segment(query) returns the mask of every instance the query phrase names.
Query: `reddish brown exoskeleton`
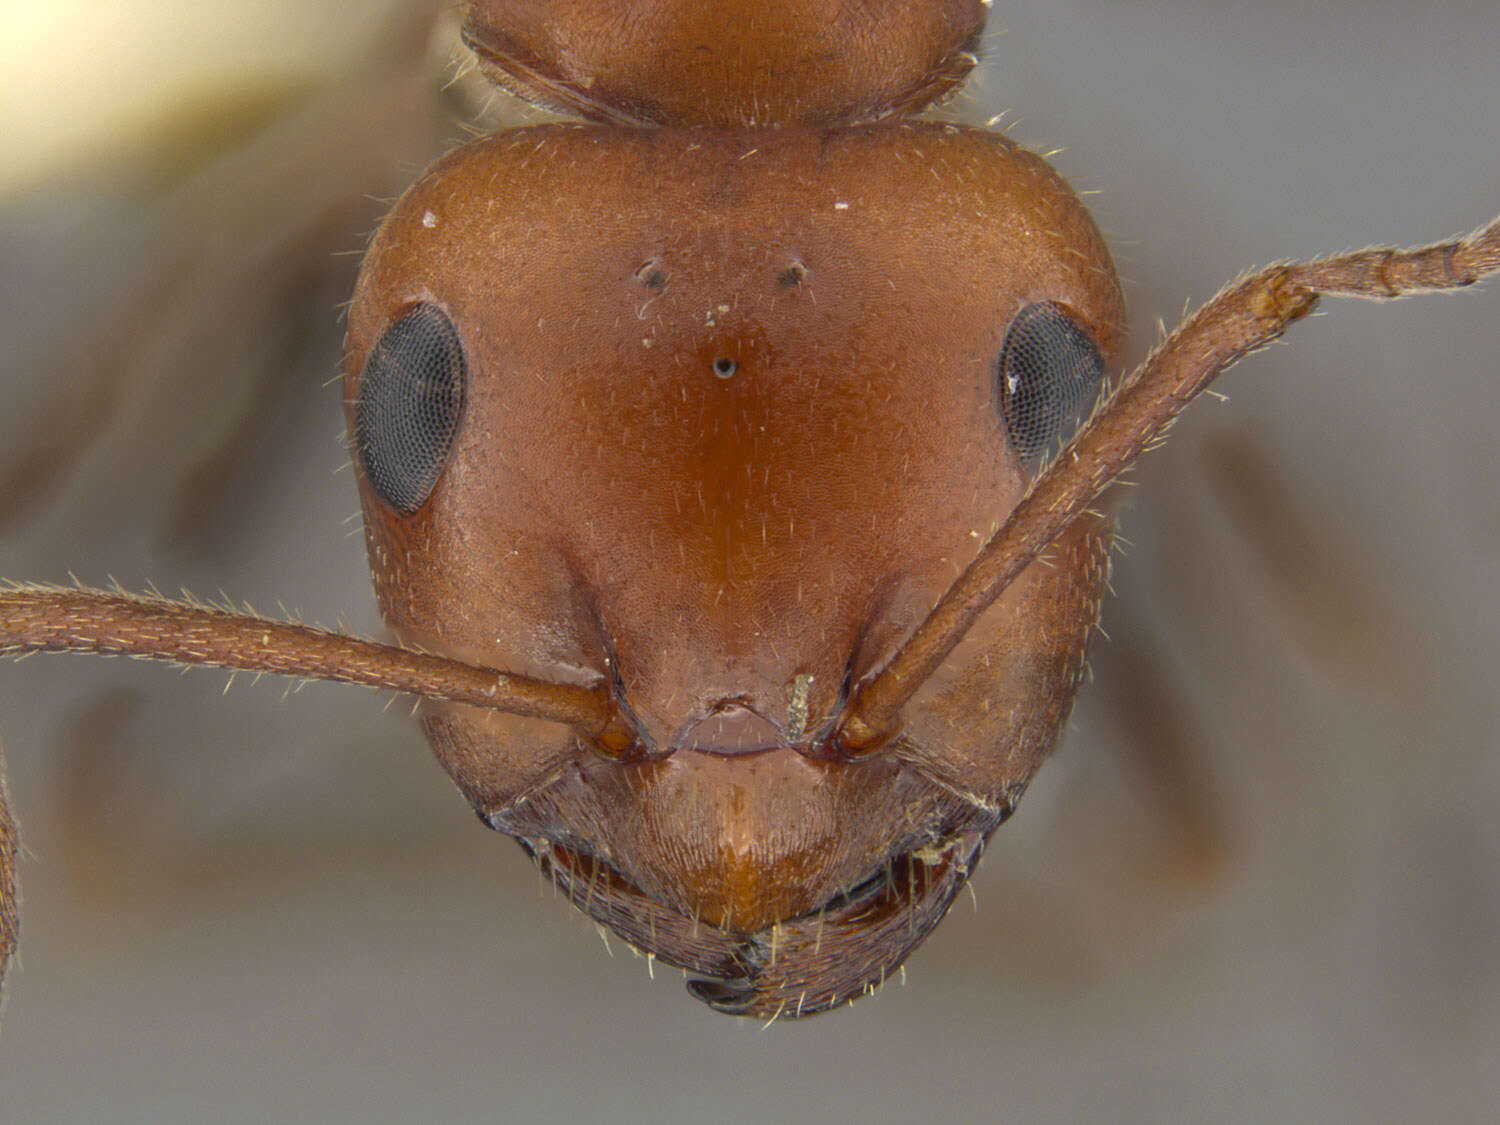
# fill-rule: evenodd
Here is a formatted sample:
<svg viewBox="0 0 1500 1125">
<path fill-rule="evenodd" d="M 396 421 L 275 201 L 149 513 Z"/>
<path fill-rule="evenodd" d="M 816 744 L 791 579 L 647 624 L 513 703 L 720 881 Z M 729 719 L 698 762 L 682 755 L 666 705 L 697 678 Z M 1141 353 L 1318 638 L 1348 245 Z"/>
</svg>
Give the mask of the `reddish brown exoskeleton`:
<svg viewBox="0 0 1500 1125">
<path fill-rule="evenodd" d="M 961 82 L 984 14 L 981 3 L 821 4 L 707 4 L 473 3 L 467 37 L 495 78 L 520 94 L 587 120 L 501 133 L 451 153 L 404 197 L 370 248 L 350 318 L 347 395 L 377 594 L 403 650 L 152 599 L 21 587 L 0 602 L 4 647 L 111 651 L 363 682 L 422 694 L 425 731 L 451 775 L 487 822 L 515 836 L 579 906 L 636 945 L 694 974 L 693 992 L 722 1010 L 773 1017 L 821 1011 L 877 984 L 933 928 L 1046 753 L 1071 702 L 1104 588 L 1112 525 L 1088 505 L 1219 371 L 1308 312 L 1319 293 L 1380 297 L 1467 284 L 1500 267 L 1500 227 L 1425 251 L 1377 251 L 1250 276 L 1196 313 L 1106 397 L 1100 390 L 1122 347 L 1122 303 L 1107 250 L 1077 199 L 1042 160 L 993 133 L 905 119 Z"/>
</svg>

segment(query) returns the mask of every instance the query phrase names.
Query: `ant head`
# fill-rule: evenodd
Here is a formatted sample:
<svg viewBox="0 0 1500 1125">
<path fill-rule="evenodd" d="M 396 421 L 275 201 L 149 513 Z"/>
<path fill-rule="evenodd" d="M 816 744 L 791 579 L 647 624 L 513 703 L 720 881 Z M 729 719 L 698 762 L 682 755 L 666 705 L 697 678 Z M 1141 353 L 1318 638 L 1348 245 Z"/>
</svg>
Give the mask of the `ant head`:
<svg viewBox="0 0 1500 1125">
<path fill-rule="evenodd" d="M 1051 744 L 1070 704 L 1103 588 L 1110 532 L 1102 519 L 1082 518 L 1012 585 L 903 709 L 900 735 L 858 760 L 838 753 L 833 738 L 853 687 L 879 669 L 1019 500 L 1039 459 L 1086 406 L 1092 391 L 1121 344 L 1121 301 L 1106 249 L 1075 197 L 1041 160 L 993 134 L 908 124 L 846 131 L 609 131 L 587 126 L 544 127 L 493 136 L 450 155 L 399 202 L 369 251 L 351 312 L 346 386 L 373 570 L 382 611 L 403 640 L 461 660 L 564 683 L 611 685 L 626 737 L 594 741 L 563 725 L 454 704 L 424 703 L 424 727 L 440 759 L 487 822 L 512 834 L 597 918 L 669 961 L 714 978 L 699 994 L 726 1010 L 820 1009 L 855 994 L 897 962 L 942 915 L 987 834 L 1003 819 Z"/>
<path fill-rule="evenodd" d="M 768 0 L 752 4 L 711 4 L 696 0 L 478 0 L 469 5 L 463 34 L 493 82 L 537 104 L 607 123 L 696 125 L 843 124 L 914 111 L 955 91 L 973 66 L 985 10 L 983 0 L 886 0 L 879 4 L 834 0 Z"/>
</svg>

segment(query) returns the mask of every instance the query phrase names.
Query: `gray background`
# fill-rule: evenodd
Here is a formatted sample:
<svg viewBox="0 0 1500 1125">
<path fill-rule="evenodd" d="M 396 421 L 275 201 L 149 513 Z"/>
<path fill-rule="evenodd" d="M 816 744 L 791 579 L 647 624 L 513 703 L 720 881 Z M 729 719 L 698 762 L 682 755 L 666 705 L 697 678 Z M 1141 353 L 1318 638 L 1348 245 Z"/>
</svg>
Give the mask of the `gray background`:
<svg viewBox="0 0 1500 1125">
<path fill-rule="evenodd" d="M 1500 785 L 1494 655 L 1500 644 L 1496 419 L 1500 286 L 1381 308 L 1340 303 L 1222 383 L 1230 403 L 1202 402 L 1143 470 L 1124 523 L 1132 541 L 1105 624 L 1121 646 L 1143 637 L 1186 724 L 1193 774 L 1210 807 L 1198 836 L 1172 830 L 1175 804 L 1145 779 L 1112 696 L 1087 696 L 1061 749 L 988 853 L 975 890 L 909 963 L 909 979 L 842 1013 L 767 1030 L 715 1016 L 685 997 L 677 973 L 604 951 L 588 923 L 543 891 L 518 850 L 477 826 L 401 712 L 355 689 L 240 684 L 222 697 L 223 675 L 51 657 L 0 667 L 0 725 L 26 842 L 24 944 L 0 1035 L 0 1120 L 13 1121 L 612 1119 L 1410 1119 L 1416 1114 L 1490 1116 L 1500 1087 Z M 1126 278 L 1137 344 L 1249 265 L 1380 241 L 1425 242 L 1480 224 L 1500 209 L 1500 7 L 1489 1 L 1206 4 L 1180 0 L 996 3 L 983 69 L 958 112 L 973 119 L 1010 109 L 1014 136 L 1043 149 L 1090 200 Z M 0 575 L 187 586 L 376 628 L 343 461 L 332 355 L 317 344 L 207 524 L 171 543 L 156 533 L 203 395 L 232 414 L 231 359 L 210 346 L 116 427 L 46 508 L 0 538 Z M 184 212 L 159 202 L 126 159 L 96 155 L 13 175 L 0 207 L 6 361 L 0 434 L 24 431 L 42 389 L 69 377 L 68 350 Z M 1215 449 L 1246 441 L 1295 505 L 1295 517 L 1249 516 Z M 317 5 L 300 5 L 285 24 L 300 54 L 326 40 L 325 78 L 361 51 Z M 105 26 L 96 39 L 39 45 L 60 85 L 90 73 L 91 52 L 123 49 Z M 1308 625 L 1334 593 L 1354 593 L 1354 608 Z M 85 127 L 58 98 L 58 131 Z"/>
</svg>

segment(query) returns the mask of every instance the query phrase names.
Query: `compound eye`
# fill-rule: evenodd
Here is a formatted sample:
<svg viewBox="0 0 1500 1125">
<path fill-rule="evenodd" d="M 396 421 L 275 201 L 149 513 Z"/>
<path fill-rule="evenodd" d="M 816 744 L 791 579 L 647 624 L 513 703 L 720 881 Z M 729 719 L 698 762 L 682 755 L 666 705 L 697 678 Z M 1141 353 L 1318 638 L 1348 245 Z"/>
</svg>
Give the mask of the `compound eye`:
<svg viewBox="0 0 1500 1125">
<path fill-rule="evenodd" d="M 452 322 L 440 308 L 427 302 L 413 305 L 387 327 L 371 352 L 361 372 L 356 391 L 354 434 L 357 455 L 371 488 L 389 507 L 404 513 L 412 513 L 428 499 L 442 473 L 455 439 L 465 400 L 466 365 L 462 346 Z"/>
<path fill-rule="evenodd" d="M 1101 353 L 1065 306 L 1052 301 L 1029 306 L 1018 313 L 1008 330 L 996 371 L 1001 410 L 1017 455 L 1028 468 L 1036 468 L 1058 452 L 1091 412 L 1104 382 L 1105 370 Z"/>
</svg>

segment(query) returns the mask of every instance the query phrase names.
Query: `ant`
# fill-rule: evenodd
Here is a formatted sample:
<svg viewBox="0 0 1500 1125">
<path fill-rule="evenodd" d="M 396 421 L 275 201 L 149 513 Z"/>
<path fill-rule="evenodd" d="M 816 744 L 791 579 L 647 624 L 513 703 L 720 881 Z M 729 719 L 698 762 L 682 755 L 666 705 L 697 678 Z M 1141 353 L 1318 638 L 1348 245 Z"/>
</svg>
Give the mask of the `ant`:
<svg viewBox="0 0 1500 1125">
<path fill-rule="evenodd" d="M 982 14 L 980 5 L 911 6 L 921 45 L 940 44 L 896 91 L 873 84 L 885 66 L 768 89 L 731 90 L 702 110 L 712 77 L 658 91 L 659 67 L 611 86 L 605 50 L 580 75 L 549 69 L 546 29 L 522 5 L 472 4 L 468 38 L 502 84 L 600 123 L 505 134 L 446 159 L 398 207 L 372 248 L 351 315 L 347 397 L 379 598 L 403 650 L 152 598 L 23 587 L 4 597 L 9 646 L 115 652 L 366 683 L 420 694 L 428 738 L 483 819 L 516 837 L 577 904 L 635 944 L 696 974 L 693 992 L 719 1010 L 765 1018 L 807 1015 L 855 998 L 890 973 L 938 921 L 1051 745 L 1080 680 L 1084 643 L 1098 615 L 1112 531 L 1096 497 L 1220 369 L 1309 314 L 1320 293 L 1381 297 L 1468 284 L 1500 265 L 1496 229 L 1418 253 L 1375 252 L 1255 275 L 1190 318 L 1133 375 L 1111 382 L 1123 345 L 1120 299 L 1103 243 L 1065 187 L 1035 158 L 991 135 L 900 119 L 963 78 Z M 532 174 L 556 178 L 591 230 L 631 214 L 639 225 L 589 247 L 552 246 L 526 186 Z M 934 235 L 965 206 L 1001 224 L 988 234 L 1017 249 L 986 276 Z M 902 226 L 915 202 L 879 177 L 901 164 L 953 186 L 982 168 L 981 185 Z M 941 385 L 880 383 L 888 370 L 982 371 L 984 395 L 947 403 Z M 775 44 L 746 39 L 741 78 L 836 25 L 816 11 Z M 852 293 L 875 323 L 944 325 L 955 340 L 910 331 L 881 346 L 843 308 Z M 485 391 L 475 372 L 564 371 L 553 384 Z M 652 210 L 606 188 L 659 179 L 666 201 Z M 664 4 L 650 43 L 703 33 Z M 687 214 L 724 246 L 717 259 L 671 227 Z M 808 776 L 849 804 L 823 809 L 794 793 Z M 496 296 L 535 329 L 483 319 Z M 489 216 L 496 183 L 510 186 L 511 214 Z M 621 30 L 606 23 L 584 38 L 615 49 Z M 748 803 L 762 819 L 739 822 L 726 810 Z M 827 175 L 803 184 L 791 171 L 811 166 Z M 880 274 L 895 297 L 860 282 Z M 489 605 L 474 590 L 506 591 Z"/>
</svg>

